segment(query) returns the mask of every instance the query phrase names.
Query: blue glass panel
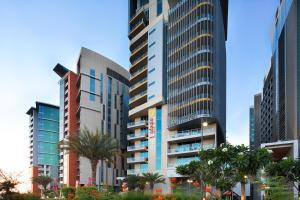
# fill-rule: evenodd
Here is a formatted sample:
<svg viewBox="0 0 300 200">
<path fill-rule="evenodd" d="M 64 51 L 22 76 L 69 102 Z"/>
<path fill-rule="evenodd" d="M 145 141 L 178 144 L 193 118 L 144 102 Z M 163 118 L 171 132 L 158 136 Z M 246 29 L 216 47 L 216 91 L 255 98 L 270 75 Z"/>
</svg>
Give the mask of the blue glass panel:
<svg viewBox="0 0 300 200">
<path fill-rule="evenodd" d="M 162 128 L 161 130 L 162 125 L 162 121 L 161 116 L 162 118 L 161 112 L 161 108 L 157 108 L 156 111 L 156 170 L 161 170 L 161 162 L 162 146 Z"/>
<path fill-rule="evenodd" d="M 95 101 L 95 78 L 92 77 L 95 77 L 95 71 L 94 69 L 90 69 L 90 77 L 91 75 L 90 80 L 90 93 L 89 97 L 90 101 Z"/>
</svg>

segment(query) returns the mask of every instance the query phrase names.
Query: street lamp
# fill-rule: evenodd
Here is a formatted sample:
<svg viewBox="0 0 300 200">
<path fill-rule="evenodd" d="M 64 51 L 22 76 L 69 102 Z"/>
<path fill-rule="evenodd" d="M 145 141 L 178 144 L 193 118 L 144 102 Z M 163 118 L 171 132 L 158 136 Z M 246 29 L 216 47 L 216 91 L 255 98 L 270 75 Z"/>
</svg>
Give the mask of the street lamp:
<svg viewBox="0 0 300 200">
<path fill-rule="evenodd" d="M 203 151 L 203 136 L 204 138 L 203 133 L 203 127 L 207 127 L 208 126 L 208 122 L 204 121 L 205 122 L 202 122 L 201 130 L 202 138 L 201 139 L 202 145 L 201 146 Z"/>
<path fill-rule="evenodd" d="M 194 180 L 189 179 L 187 180 L 188 184 L 188 192 L 190 195 L 191 190 L 190 186 L 193 181 Z"/>
</svg>

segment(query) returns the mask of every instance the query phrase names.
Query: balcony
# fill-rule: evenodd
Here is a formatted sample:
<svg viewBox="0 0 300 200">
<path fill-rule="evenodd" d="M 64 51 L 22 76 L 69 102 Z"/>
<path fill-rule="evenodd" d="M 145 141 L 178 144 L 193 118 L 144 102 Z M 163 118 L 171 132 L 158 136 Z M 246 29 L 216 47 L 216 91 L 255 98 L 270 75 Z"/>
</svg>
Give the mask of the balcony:
<svg viewBox="0 0 300 200">
<path fill-rule="evenodd" d="M 189 164 L 191 161 L 195 161 L 199 160 L 199 157 L 189 157 L 185 158 L 178 158 L 177 157 L 176 162 L 170 163 L 168 163 L 168 168 L 175 168 L 181 165 Z"/>
<path fill-rule="evenodd" d="M 130 57 L 130 62 L 131 62 L 140 54 L 142 53 L 140 52 L 144 53 L 145 53 L 145 52 L 148 48 L 147 49 L 148 45 L 148 41 L 147 40 L 143 42 L 135 47 L 135 48 L 132 52 L 131 56 Z"/>
<path fill-rule="evenodd" d="M 148 54 L 146 53 L 144 53 L 132 62 L 132 65 L 129 70 L 131 74 L 135 74 L 139 69 L 140 68 L 146 65 L 147 63 Z"/>
<path fill-rule="evenodd" d="M 192 143 L 194 144 L 184 145 L 178 145 L 178 146 L 174 148 L 168 149 L 168 154 L 169 156 L 173 155 L 190 154 L 194 154 L 199 152 L 197 151 L 199 151 L 201 147 L 200 143 Z"/>
<path fill-rule="evenodd" d="M 144 18 L 140 19 L 139 22 L 138 20 L 136 24 L 131 27 L 129 31 L 128 38 L 131 39 L 134 37 L 144 29 L 148 24 L 148 20 L 147 20 Z"/>
<path fill-rule="evenodd" d="M 129 157 L 128 159 L 127 157 L 127 162 L 128 164 L 141 163 L 146 163 L 148 161 L 148 157 Z"/>
<path fill-rule="evenodd" d="M 143 79 L 136 83 L 130 87 L 129 92 L 131 95 L 135 95 L 140 93 L 146 90 L 147 88 L 147 77 Z"/>
<path fill-rule="evenodd" d="M 127 124 L 127 128 L 130 129 L 145 128 L 147 127 L 148 123 L 149 122 L 145 120 L 141 120 L 139 121 L 131 122 Z"/>
<path fill-rule="evenodd" d="M 217 131 L 213 128 L 210 128 L 206 129 L 195 129 L 183 131 L 180 131 L 175 134 L 170 135 L 168 136 L 168 140 L 169 142 L 178 141 L 186 141 L 190 140 L 201 139 L 203 137 L 214 136 L 216 132 Z"/>
<path fill-rule="evenodd" d="M 148 144 L 140 144 L 142 145 L 138 145 L 128 146 L 127 148 L 127 152 L 134 152 L 147 151 L 148 149 Z"/>
<path fill-rule="evenodd" d="M 142 79 L 146 78 L 148 69 L 146 64 L 145 66 L 144 64 L 144 66 L 140 68 L 132 74 L 131 73 L 130 82 L 131 84 L 135 84 L 136 83 Z"/>
<path fill-rule="evenodd" d="M 147 18 L 147 15 L 149 8 L 148 4 L 145 5 L 136 10 L 134 15 L 130 18 L 129 23 L 129 24 L 133 24 L 134 23 L 140 19 L 143 18 Z"/>
<path fill-rule="evenodd" d="M 143 173 L 147 173 L 148 171 L 148 169 L 128 169 L 127 171 L 127 175 L 137 175 Z"/>
<path fill-rule="evenodd" d="M 128 135 L 127 134 L 127 139 L 128 141 L 132 141 L 144 139 L 148 136 L 148 130 L 144 130 L 140 131 L 140 132 Z"/>
<path fill-rule="evenodd" d="M 142 104 L 147 102 L 147 90 L 146 90 L 142 92 L 130 99 L 129 102 L 130 109 L 134 109 L 133 108 L 138 106 Z"/>
</svg>

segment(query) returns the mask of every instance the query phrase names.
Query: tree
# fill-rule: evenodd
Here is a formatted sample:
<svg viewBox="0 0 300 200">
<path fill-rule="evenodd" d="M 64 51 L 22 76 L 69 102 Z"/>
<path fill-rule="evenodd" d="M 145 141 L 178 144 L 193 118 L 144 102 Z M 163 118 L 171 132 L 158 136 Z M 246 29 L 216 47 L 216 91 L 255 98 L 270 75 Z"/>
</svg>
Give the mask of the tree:
<svg viewBox="0 0 300 200">
<path fill-rule="evenodd" d="M 251 150 L 243 145 L 234 146 L 229 144 L 224 145 L 224 144 L 214 149 L 201 150 L 199 153 L 200 161 L 194 161 L 184 166 L 179 166 L 176 170 L 179 174 L 190 177 L 195 180 L 199 181 L 204 185 L 210 185 L 214 186 L 223 193 L 224 192 L 230 190 L 239 182 L 241 183 L 242 199 L 245 199 L 245 185 L 249 176 L 251 181 L 253 180 L 259 170 L 269 162 L 271 158 L 270 153 L 265 149 Z"/>
<path fill-rule="evenodd" d="M 97 165 L 99 160 L 104 161 L 108 164 L 110 163 L 114 163 L 113 158 L 117 153 L 118 145 L 117 141 L 107 134 L 101 134 L 97 129 L 95 133 L 91 131 L 86 127 L 80 131 L 80 133 L 70 137 L 65 141 L 60 144 L 60 149 L 68 150 L 88 159 L 91 165 L 92 173 L 93 184 L 96 185 L 96 177 Z M 106 178 L 106 182 L 107 180 L 109 178 Z"/>
<path fill-rule="evenodd" d="M 140 181 L 141 177 L 136 175 L 130 175 L 126 177 L 127 186 L 129 191 L 135 190 L 138 186 L 138 182 Z"/>
<path fill-rule="evenodd" d="M 298 159 L 295 160 L 289 157 L 290 158 L 284 158 L 280 161 L 276 162 L 273 162 L 268 165 L 265 170 L 267 174 L 269 177 L 276 176 L 285 177 L 286 181 L 292 184 L 295 189 L 299 192 L 299 189 L 298 184 L 300 180 L 300 160 Z"/>
<path fill-rule="evenodd" d="M 51 177 L 47 176 L 37 176 L 32 178 L 32 182 L 37 184 L 41 186 L 42 187 L 41 194 L 42 196 L 45 195 L 45 191 L 47 190 L 47 186 L 54 180 Z"/>
<path fill-rule="evenodd" d="M 163 175 L 161 175 L 158 173 L 151 173 L 147 172 L 149 173 L 142 173 L 142 176 L 145 182 L 148 182 L 150 186 L 150 189 L 153 190 L 155 184 L 160 183 L 166 184 L 165 183 L 165 177 L 164 179 Z"/>
<path fill-rule="evenodd" d="M 259 169 L 261 169 L 267 165 L 271 160 L 271 156 L 267 149 L 261 149 L 251 150 L 247 147 L 243 145 L 238 145 L 240 146 L 235 146 L 237 154 L 233 157 L 232 163 L 233 169 L 234 169 L 237 181 L 240 182 L 241 186 L 241 200 L 245 200 L 245 187 L 248 180 L 249 179 L 252 184 L 257 174 Z"/>
<path fill-rule="evenodd" d="M 13 191 L 18 184 L 20 183 L 17 179 L 17 178 L 19 175 L 14 176 L 11 174 L 9 174 L 0 169 L 0 197 L 2 197 L 4 199 L 10 199 L 10 197 L 13 193 Z"/>
</svg>

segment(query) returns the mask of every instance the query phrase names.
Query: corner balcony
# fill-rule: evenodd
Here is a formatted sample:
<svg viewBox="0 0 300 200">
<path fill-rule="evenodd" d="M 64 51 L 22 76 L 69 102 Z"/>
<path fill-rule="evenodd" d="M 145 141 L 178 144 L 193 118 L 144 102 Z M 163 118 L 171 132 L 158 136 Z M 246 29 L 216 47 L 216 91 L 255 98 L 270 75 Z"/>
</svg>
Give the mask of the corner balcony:
<svg viewBox="0 0 300 200">
<path fill-rule="evenodd" d="M 130 97 L 129 103 L 130 109 L 131 109 L 140 105 L 146 102 L 147 100 L 147 90 L 144 91 L 140 93 L 141 94 L 136 95 L 131 98 Z"/>
<path fill-rule="evenodd" d="M 135 95 L 139 94 L 143 92 L 147 89 L 147 78 L 145 78 L 141 80 L 130 87 L 129 91 L 130 95 Z"/>
<path fill-rule="evenodd" d="M 130 82 L 132 84 L 134 84 L 147 76 L 148 67 L 146 63 L 145 65 L 140 68 L 132 74 L 131 73 Z"/>
<path fill-rule="evenodd" d="M 138 120 L 140 121 L 131 122 L 127 124 L 127 128 L 132 130 L 135 129 L 142 128 L 146 128 L 148 124 L 148 121 L 144 120 Z"/>
<path fill-rule="evenodd" d="M 127 171 L 127 175 L 137 175 L 143 173 L 147 173 L 148 171 L 148 169 L 128 169 Z"/>
<path fill-rule="evenodd" d="M 131 157 L 127 158 L 127 163 L 129 164 L 142 163 L 146 163 L 148 161 L 148 157 Z"/>
<path fill-rule="evenodd" d="M 137 10 L 136 11 L 134 15 L 130 18 L 129 23 L 130 24 L 134 23 L 140 19 L 143 18 L 147 18 L 147 13 L 146 15 L 148 8 L 149 10 L 149 6 L 147 5 L 146 5 L 142 7 Z"/>
<path fill-rule="evenodd" d="M 144 139 L 148 137 L 148 130 L 144 130 L 146 131 L 141 131 L 137 133 L 127 135 L 127 139 L 128 141 L 132 141 Z"/>
<path fill-rule="evenodd" d="M 148 41 L 147 40 L 143 42 L 135 47 L 136 48 L 132 51 L 132 55 L 131 53 L 129 60 L 130 58 L 130 62 L 132 62 L 137 56 L 143 54 L 141 53 L 145 53 L 146 50 L 147 52 L 148 47 L 147 49 L 148 45 Z"/>
<path fill-rule="evenodd" d="M 127 148 L 127 152 L 136 152 L 147 151 L 148 149 L 148 144 L 140 144 L 142 145 L 138 145 L 128 146 Z"/>
<path fill-rule="evenodd" d="M 193 140 L 197 139 L 201 139 L 203 137 L 214 136 L 216 132 L 217 131 L 213 128 L 208 128 L 210 129 L 194 129 L 190 130 L 180 131 L 175 134 L 169 135 L 167 140 L 169 141 L 167 142 L 185 141 Z"/>
<path fill-rule="evenodd" d="M 140 68 L 141 68 L 147 64 L 147 61 L 148 55 L 149 54 L 145 53 L 143 54 L 133 61 L 131 66 L 129 70 L 131 74 L 135 74 L 139 69 Z"/>
<path fill-rule="evenodd" d="M 139 20 L 138 20 L 135 25 L 133 25 L 130 29 L 128 36 L 129 39 L 132 39 L 133 38 L 139 33 L 148 25 L 148 21 L 144 18 L 143 18 Z"/>
</svg>

